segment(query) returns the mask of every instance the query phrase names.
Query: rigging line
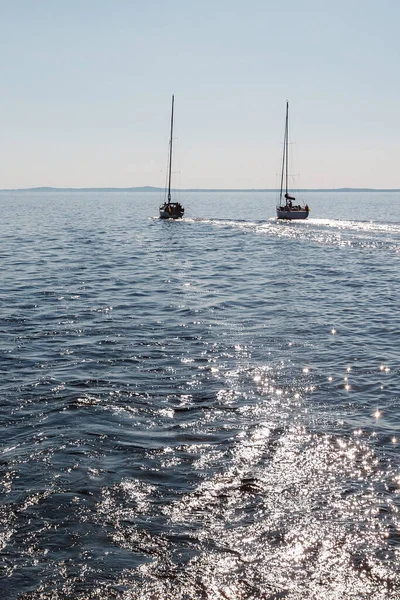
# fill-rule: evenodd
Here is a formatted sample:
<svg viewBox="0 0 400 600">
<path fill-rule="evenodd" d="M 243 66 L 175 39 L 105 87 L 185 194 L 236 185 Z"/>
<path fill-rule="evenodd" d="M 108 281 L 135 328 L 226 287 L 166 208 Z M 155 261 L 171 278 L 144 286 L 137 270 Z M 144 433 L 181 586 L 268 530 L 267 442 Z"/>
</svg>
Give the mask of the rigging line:
<svg viewBox="0 0 400 600">
<path fill-rule="evenodd" d="M 285 128 L 284 139 L 283 148 L 282 167 L 281 175 L 280 194 L 280 205 L 281 203 L 283 186 L 283 182 L 285 165 L 285 153 L 286 143 L 287 123 L 287 118 L 286 116 L 285 124 Z"/>
<path fill-rule="evenodd" d="M 169 150 L 168 150 L 165 161 L 165 166 L 164 185 L 163 193 L 164 195 L 164 200 L 165 202 L 167 197 L 168 183 L 168 170 L 169 154 Z"/>
<path fill-rule="evenodd" d="M 169 168 L 168 189 L 168 204 L 170 204 L 171 200 L 171 177 L 172 155 L 173 133 L 173 128 L 174 106 L 174 95 L 172 95 L 171 121 L 170 138 L 170 142 L 169 163 Z"/>
<path fill-rule="evenodd" d="M 288 193 L 288 172 L 289 168 L 288 161 L 288 144 L 289 134 L 288 113 L 288 102 L 287 100 L 286 109 L 286 196 Z"/>
</svg>

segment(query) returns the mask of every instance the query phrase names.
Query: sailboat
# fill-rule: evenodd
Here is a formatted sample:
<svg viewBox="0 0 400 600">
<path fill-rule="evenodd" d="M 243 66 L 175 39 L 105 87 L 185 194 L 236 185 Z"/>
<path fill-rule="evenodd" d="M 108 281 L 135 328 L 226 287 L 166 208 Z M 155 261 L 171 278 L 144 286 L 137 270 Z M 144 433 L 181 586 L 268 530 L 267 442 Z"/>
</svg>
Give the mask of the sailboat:
<svg viewBox="0 0 400 600">
<path fill-rule="evenodd" d="M 277 212 L 277 218 L 290 220 L 299 219 L 305 219 L 308 217 L 310 210 L 307 204 L 294 204 L 295 197 L 289 193 L 288 183 L 289 159 L 289 153 L 288 149 L 289 143 L 289 126 L 288 122 L 289 104 L 287 101 L 286 106 L 285 133 L 284 138 L 283 153 L 281 179 L 279 203 L 276 208 Z"/>
<path fill-rule="evenodd" d="M 169 152 L 168 167 L 168 182 L 167 195 L 166 199 L 162 205 L 159 210 L 159 214 L 160 218 L 165 219 L 178 219 L 183 217 L 184 213 L 184 209 L 179 202 L 171 202 L 171 176 L 172 166 L 173 144 L 173 135 L 174 113 L 174 95 L 172 95 L 171 121 L 170 132 Z"/>
</svg>

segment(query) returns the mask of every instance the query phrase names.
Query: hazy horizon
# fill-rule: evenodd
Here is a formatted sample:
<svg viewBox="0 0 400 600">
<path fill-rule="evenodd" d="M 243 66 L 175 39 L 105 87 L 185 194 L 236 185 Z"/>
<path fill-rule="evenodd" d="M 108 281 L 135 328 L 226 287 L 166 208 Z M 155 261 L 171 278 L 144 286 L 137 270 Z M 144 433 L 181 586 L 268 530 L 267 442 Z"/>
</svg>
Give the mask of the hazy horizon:
<svg viewBox="0 0 400 600">
<path fill-rule="evenodd" d="M 42 192 L 61 191 L 82 192 L 99 191 L 108 192 L 118 191 L 143 192 L 147 193 L 165 191 L 165 188 L 152 186 L 138 186 L 116 187 L 107 186 L 101 187 L 66 187 L 44 186 L 26 188 L 1 188 L 0 192 L 31 192 L 38 191 Z M 279 188 L 195 188 L 177 189 L 171 188 L 171 192 L 241 192 L 268 192 L 275 193 L 280 191 Z M 295 192 L 360 192 L 364 191 L 369 192 L 400 192 L 400 188 L 356 188 L 340 187 L 338 188 L 300 188 Z"/>
</svg>

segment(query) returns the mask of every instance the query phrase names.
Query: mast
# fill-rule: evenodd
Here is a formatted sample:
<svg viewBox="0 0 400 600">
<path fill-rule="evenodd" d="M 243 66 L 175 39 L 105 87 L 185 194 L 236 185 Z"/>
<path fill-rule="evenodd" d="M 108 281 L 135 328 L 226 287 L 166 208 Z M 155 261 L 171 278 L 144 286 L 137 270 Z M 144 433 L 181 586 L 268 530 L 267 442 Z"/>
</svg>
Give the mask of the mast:
<svg viewBox="0 0 400 600">
<path fill-rule="evenodd" d="M 288 192 L 288 102 L 287 100 L 286 109 L 286 125 L 285 129 L 286 135 L 286 183 L 286 195 Z"/>
<path fill-rule="evenodd" d="M 174 106 L 174 95 L 172 95 L 171 121 L 170 137 L 169 152 L 169 164 L 168 185 L 168 195 L 167 197 L 169 205 L 171 202 L 171 181 L 172 159 L 172 154 L 173 132 L 173 128 Z"/>
</svg>

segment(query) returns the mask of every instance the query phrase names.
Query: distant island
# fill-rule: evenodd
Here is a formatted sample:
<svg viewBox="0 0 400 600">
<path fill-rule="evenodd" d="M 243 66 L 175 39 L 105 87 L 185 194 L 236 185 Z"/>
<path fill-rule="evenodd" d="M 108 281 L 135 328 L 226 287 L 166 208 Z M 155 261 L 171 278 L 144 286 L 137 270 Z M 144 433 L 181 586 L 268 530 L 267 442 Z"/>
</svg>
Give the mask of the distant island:
<svg viewBox="0 0 400 600">
<path fill-rule="evenodd" d="M 141 187 L 104 187 L 82 188 L 69 188 L 47 187 L 22 188 L 10 189 L 0 189 L 0 192 L 79 192 L 163 192 L 165 188 L 147 186 Z M 295 191 L 302 192 L 400 192 L 400 189 L 356 188 L 345 187 L 345 188 L 317 188 L 311 189 L 303 188 Z M 279 192 L 279 189 L 238 189 L 234 188 L 230 189 L 212 188 L 192 188 L 188 189 L 171 190 L 171 191 L 188 192 L 238 192 L 242 193 L 261 192 Z"/>
</svg>

